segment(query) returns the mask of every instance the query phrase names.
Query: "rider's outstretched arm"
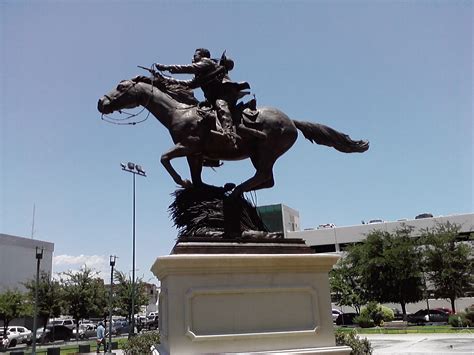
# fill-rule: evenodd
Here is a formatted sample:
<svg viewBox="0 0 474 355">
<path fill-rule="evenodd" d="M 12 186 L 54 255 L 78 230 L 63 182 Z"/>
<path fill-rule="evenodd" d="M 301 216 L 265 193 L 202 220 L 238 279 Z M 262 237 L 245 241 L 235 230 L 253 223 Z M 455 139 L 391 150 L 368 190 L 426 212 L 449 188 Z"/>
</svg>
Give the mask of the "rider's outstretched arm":
<svg viewBox="0 0 474 355">
<path fill-rule="evenodd" d="M 187 65 L 167 65 L 155 63 L 155 67 L 159 70 L 165 70 L 171 73 L 182 74 L 198 74 L 202 73 L 207 72 L 214 69 L 217 64 L 210 59 L 204 57 L 200 62 L 194 63 Z"/>
</svg>

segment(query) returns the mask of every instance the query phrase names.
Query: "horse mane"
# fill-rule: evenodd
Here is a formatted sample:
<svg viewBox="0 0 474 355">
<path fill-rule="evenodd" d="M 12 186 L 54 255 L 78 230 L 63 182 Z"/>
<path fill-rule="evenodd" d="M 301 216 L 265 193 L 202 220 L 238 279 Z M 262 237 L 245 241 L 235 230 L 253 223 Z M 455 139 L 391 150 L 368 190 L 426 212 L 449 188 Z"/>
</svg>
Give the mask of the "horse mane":
<svg viewBox="0 0 474 355">
<path fill-rule="evenodd" d="M 167 94 L 177 101 L 184 104 L 192 105 L 196 105 L 200 102 L 195 98 L 193 91 L 184 85 L 179 83 L 171 83 L 165 80 L 161 76 L 156 76 L 152 78 L 144 76 L 137 76 L 131 79 L 135 82 L 143 82 L 152 85 L 157 88 L 161 91 Z"/>
</svg>

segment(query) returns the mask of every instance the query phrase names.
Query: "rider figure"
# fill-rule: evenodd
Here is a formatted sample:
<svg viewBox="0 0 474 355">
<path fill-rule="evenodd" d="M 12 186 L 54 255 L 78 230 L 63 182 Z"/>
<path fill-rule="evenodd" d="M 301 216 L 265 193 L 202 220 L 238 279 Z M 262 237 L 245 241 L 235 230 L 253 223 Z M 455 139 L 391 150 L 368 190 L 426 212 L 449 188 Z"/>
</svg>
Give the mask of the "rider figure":
<svg viewBox="0 0 474 355">
<path fill-rule="evenodd" d="M 240 90 L 249 88 L 248 83 L 233 83 L 228 76 L 228 71 L 233 68 L 233 61 L 224 57 L 219 62 L 211 59 L 209 50 L 202 48 L 197 48 L 194 54 L 192 64 L 188 65 L 167 65 L 156 63 L 153 65 L 159 70 L 165 70 L 171 73 L 177 73 L 194 74 L 194 78 L 190 80 L 179 80 L 172 78 L 166 78 L 166 80 L 177 82 L 184 84 L 192 89 L 199 87 L 201 88 L 207 101 L 216 109 L 217 115 L 229 144 L 236 149 L 236 135 L 231 112 L 239 98 L 245 94 Z"/>
</svg>

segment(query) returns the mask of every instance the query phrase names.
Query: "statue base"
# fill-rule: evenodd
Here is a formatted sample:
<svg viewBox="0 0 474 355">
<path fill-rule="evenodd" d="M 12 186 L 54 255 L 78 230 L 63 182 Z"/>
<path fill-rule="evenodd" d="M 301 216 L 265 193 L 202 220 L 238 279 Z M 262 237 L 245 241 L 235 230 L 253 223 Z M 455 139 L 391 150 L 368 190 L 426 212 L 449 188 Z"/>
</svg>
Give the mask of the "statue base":
<svg viewBox="0 0 474 355">
<path fill-rule="evenodd" d="M 304 240 L 295 238 L 294 239 L 282 238 L 275 239 L 261 238 L 247 238 L 223 239 L 196 237 L 180 237 L 172 250 L 171 254 L 313 254 L 314 252 L 310 247 L 306 245 Z"/>
<path fill-rule="evenodd" d="M 159 257 L 152 267 L 152 272 L 162 281 L 159 306 L 160 354 L 245 353 L 296 353 L 349 355 L 350 347 L 336 347 L 332 321 L 328 273 L 339 256 L 323 254 L 179 254 Z"/>
</svg>

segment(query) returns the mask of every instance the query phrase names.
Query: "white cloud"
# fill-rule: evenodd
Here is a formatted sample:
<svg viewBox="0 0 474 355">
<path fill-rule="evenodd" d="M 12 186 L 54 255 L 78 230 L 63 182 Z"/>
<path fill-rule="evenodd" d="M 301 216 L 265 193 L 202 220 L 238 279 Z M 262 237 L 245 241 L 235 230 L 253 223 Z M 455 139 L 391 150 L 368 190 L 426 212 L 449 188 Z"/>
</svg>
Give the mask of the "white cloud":
<svg viewBox="0 0 474 355">
<path fill-rule="evenodd" d="M 90 268 L 103 268 L 106 264 L 107 259 L 103 256 L 99 255 L 90 255 L 92 256 L 85 255 L 73 256 L 64 254 L 64 255 L 53 256 L 53 266 L 82 266 L 86 265 Z"/>
<path fill-rule="evenodd" d="M 108 258 L 102 255 L 83 255 L 83 254 L 76 256 L 69 255 L 63 254 L 65 255 L 58 255 L 53 257 L 53 263 L 54 271 L 57 279 L 59 274 L 66 271 L 70 271 L 75 272 L 81 270 L 85 266 L 97 272 L 98 276 L 105 279 L 110 271 L 108 265 Z"/>
</svg>

